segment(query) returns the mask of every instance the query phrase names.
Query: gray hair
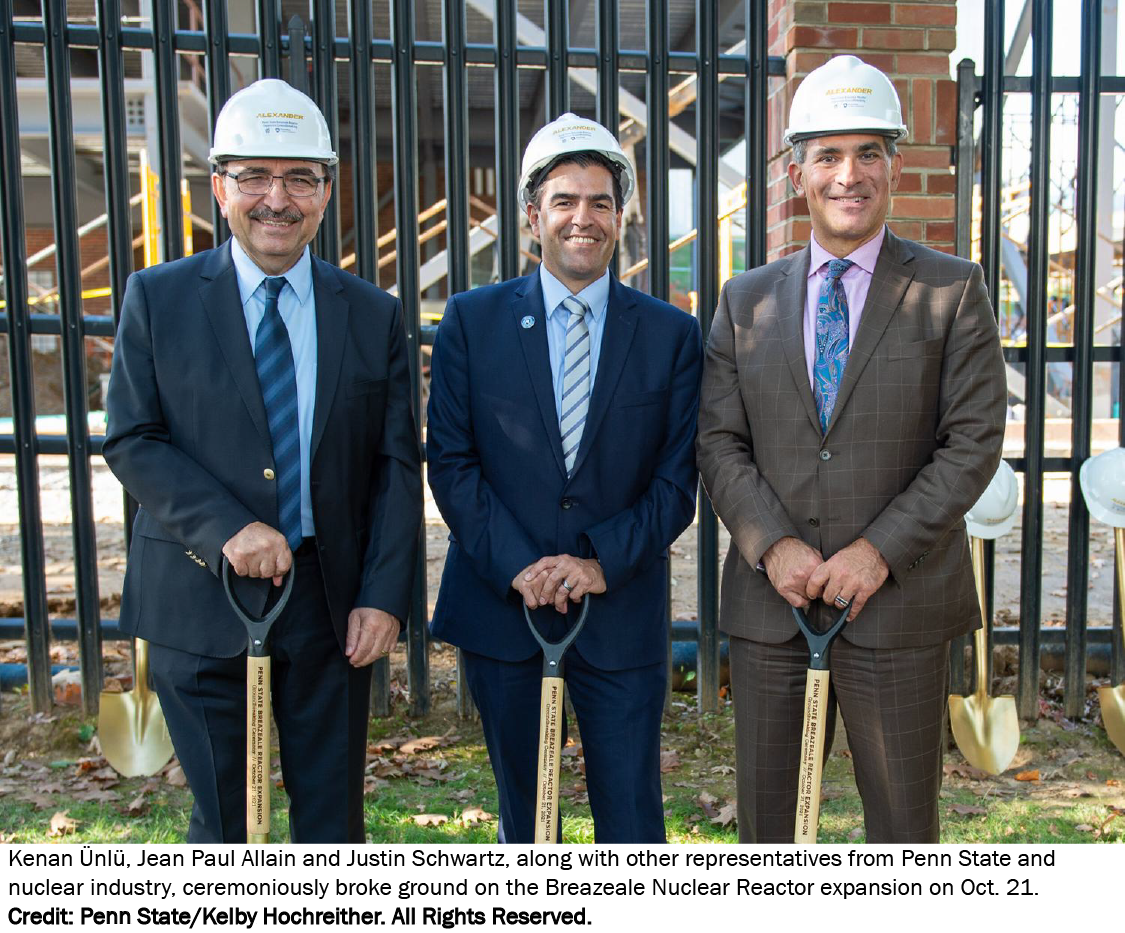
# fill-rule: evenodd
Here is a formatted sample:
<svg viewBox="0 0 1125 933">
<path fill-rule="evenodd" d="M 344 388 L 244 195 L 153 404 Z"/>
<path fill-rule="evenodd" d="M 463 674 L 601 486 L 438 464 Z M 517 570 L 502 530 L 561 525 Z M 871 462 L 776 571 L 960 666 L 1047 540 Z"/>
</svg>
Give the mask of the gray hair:
<svg viewBox="0 0 1125 933">
<path fill-rule="evenodd" d="M 792 161 L 799 165 L 804 164 L 807 156 L 807 149 L 810 138 L 795 140 L 792 144 Z M 893 158 L 897 153 L 897 148 L 896 141 L 892 138 L 888 136 L 882 136 L 884 143 L 884 147 L 888 158 Z"/>
</svg>

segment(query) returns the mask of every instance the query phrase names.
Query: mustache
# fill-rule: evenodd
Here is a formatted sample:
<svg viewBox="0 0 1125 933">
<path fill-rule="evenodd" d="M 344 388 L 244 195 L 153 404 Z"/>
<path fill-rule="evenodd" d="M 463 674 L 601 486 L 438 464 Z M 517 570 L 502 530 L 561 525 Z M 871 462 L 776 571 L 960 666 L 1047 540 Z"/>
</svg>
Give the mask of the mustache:
<svg viewBox="0 0 1125 933">
<path fill-rule="evenodd" d="M 277 212 L 263 205 L 260 205 L 249 212 L 250 219 L 262 220 L 283 221 L 298 222 L 302 219 L 302 215 L 298 212 L 292 209 L 287 209 Z"/>
</svg>

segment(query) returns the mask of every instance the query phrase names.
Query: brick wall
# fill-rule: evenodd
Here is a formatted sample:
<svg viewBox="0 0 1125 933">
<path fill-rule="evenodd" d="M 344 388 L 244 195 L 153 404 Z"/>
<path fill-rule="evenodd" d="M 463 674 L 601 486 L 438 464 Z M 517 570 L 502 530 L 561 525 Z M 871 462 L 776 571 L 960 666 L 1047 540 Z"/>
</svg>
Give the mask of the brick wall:
<svg viewBox="0 0 1125 933">
<path fill-rule="evenodd" d="M 806 74 L 836 54 L 851 53 L 888 74 L 898 90 L 910 136 L 900 147 L 904 158 L 904 171 L 898 192 L 893 198 L 888 223 L 897 234 L 952 253 L 954 238 L 954 177 L 950 168 L 957 121 L 956 84 L 950 76 L 950 52 L 955 47 L 956 3 L 945 0 L 906 3 L 899 0 L 770 0 L 769 53 L 786 57 L 786 80 L 771 83 L 769 122 L 771 135 L 768 168 L 768 244 L 770 260 L 800 248 L 808 241 L 811 229 L 806 201 L 794 194 L 786 173 L 790 152 L 780 144 L 794 90 Z"/>
</svg>

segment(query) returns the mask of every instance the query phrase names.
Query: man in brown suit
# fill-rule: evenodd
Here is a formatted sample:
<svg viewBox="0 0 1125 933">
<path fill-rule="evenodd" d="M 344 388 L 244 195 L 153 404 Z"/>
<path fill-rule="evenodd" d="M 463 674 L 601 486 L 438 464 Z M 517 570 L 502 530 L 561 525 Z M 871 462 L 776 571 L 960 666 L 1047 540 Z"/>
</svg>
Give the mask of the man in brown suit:
<svg viewBox="0 0 1125 933">
<path fill-rule="evenodd" d="M 807 649 L 789 607 L 807 608 L 813 627 L 825 628 L 850 600 L 849 621 L 831 652 L 831 686 L 846 726 L 870 842 L 936 842 L 949 641 L 980 624 L 963 515 L 986 487 L 1001 456 L 1007 390 L 997 330 L 979 266 L 896 237 L 885 226 L 891 193 L 897 186 L 903 160 L 894 143 L 906 135 L 896 92 L 885 75 L 851 56 L 840 56 L 810 74 L 795 93 L 785 142 L 795 146 L 789 179 L 808 202 L 814 241 L 801 251 L 731 279 L 724 287 L 709 337 L 702 390 L 697 449 L 702 480 L 733 541 L 723 570 L 720 628 L 730 636 L 732 685 L 735 705 L 739 830 L 743 842 L 779 842 L 793 840 Z"/>
</svg>

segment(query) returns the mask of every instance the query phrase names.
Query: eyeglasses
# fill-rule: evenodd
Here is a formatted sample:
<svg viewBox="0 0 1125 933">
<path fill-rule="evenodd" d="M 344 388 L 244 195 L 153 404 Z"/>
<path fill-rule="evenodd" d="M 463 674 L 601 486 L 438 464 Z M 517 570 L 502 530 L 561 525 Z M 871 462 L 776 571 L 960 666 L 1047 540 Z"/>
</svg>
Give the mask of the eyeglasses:
<svg viewBox="0 0 1125 933">
<path fill-rule="evenodd" d="M 321 183 L 327 181 L 327 176 L 318 176 L 300 173 L 287 173 L 283 175 L 273 175 L 269 173 L 253 170 L 246 170 L 236 174 L 226 171 L 217 172 L 223 176 L 233 179 L 242 195 L 263 196 L 270 192 L 276 180 L 280 179 L 285 193 L 295 198 L 308 198 L 316 193 Z"/>
</svg>

